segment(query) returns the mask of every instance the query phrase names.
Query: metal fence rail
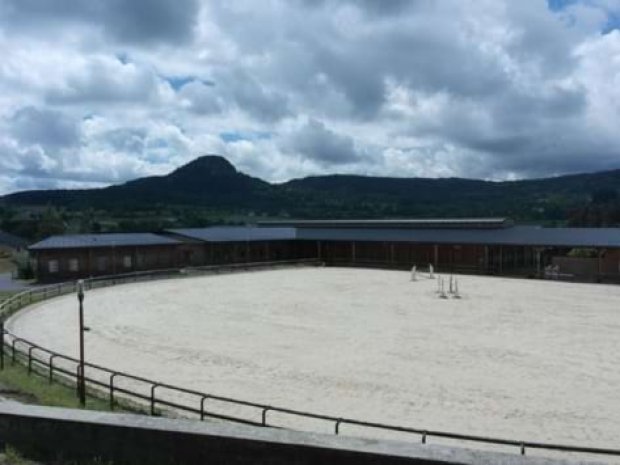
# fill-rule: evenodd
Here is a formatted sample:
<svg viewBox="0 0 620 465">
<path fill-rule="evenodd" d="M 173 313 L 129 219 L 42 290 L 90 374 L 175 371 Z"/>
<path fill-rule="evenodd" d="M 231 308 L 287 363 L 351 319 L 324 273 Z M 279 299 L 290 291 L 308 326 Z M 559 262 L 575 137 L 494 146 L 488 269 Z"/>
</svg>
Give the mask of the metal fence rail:
<svg viewBox="0 0 620 465">
<path fill-rule="evenodd" d="M 334 434 L 339 435 L 343 426 L 347 425 L 417 435 L 424 445 L 429 437 L 515 447 L 525 456 L 526 449 L 533 449 L 613 456 L 620 456 L 620 449 L 589 447 L 562 444 L 516 440 L 476 435 L 472 435 L 358 420 L 350 418 L 319 414 L 207 393 L 149 379 L 87 362 L 84 366 L 91 372 L 96 372 L 106 379 L 85 375 L 84 379 L 99 398 L 106 397 L 109 401 L 110 409 L 114 409 L 122 399 L 134 401 L 147 408 L 151 415 L 163 413 L 157 409 L 161 407 L 196 415 L 201 421 L 209 418 L 262 427 L 280 427 L 269 420 L 269 415 L 277 413 L 300 418 L 324 421 L 332 425 Z M 16 310 L 32 303 L 75 291 L 75 283 L 62 283 L 55 285 L 32 289 L 15 295 L 0 304 L 0 369 L 4 368 L 7 356 L 14 363 L 21 363 L 27 366 L 29 373 L 47 378 L 50 383 L 59 378 L 77 385 L 80 375 L 78 359 L 56 352 L 13 334 L 4 328 L 4 319 Z M 146 280 L 176 277 L 187 275 L 188 270 L 165 270 L 152 273 L 135 273 L 87 280 L 88 289 Z M 203 267 L 190 272 L 217 272 L 242 269 L 256 269 L 281 265 L 298 265 L 317 264 L 316 260 L 311 261 L 279 262 L 252 264 L 227 265 L 222 267 Z M 225 414 L 207 409 L 207 404 L 211 401 L 250 408 L 256 413 L 251 417 Z M 194 406 L 157 396 L 157 391 L 163 389 L 195 398 Z M 114 382 L 118 379 L 123 379 L 143 384 L 148 394 L 124 387 Z"/>
</svg>

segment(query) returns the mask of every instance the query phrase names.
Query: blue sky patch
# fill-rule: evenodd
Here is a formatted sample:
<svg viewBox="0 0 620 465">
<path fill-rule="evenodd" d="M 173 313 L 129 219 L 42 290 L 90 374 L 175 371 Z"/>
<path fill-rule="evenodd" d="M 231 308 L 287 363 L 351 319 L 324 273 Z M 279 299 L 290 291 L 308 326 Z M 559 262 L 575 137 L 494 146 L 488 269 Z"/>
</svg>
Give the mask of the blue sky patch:
<svg viewBox="0 0 620 465">
<path fill-rule="evenodd" d="M 614 30 L 619 30 L 620 28 L 620 11 L 616 12 L 614 12 L 608 13 L 608 19 L 606 24 L 603 29 L 603 33 L 608 33 Z"/>
<path fill-rule="evenodd" d="M 600 32 L 605 34 L 617 29 L 620 29 L 620 10 L 613 10 L 605 9 L 607 16 L 607 21 Z M 592 2 L 575 0 L 547 0 L 547 4 L 550 10 L 555 12 L 560 11 L 572 5 L 580 3 L 587 4 L 592 4 Z"/>
<path fill-rule="evenodd" d="M 240 131 L 232 131 L 230 132 L 223 132 L 219 134 L 220 138 L 225 142 L 235 142 L 245 140 L 253 141 L 258 140 L 270 139 L 272 135 L 268 132 Z"/>
<path fill-rule="evenodd" d="M 565 8 L 570 5 L 577 3 L 578 3 L 578 0 L 547 0 L 548 7 L 553 11 L 559 11 Z"/>
</svg>

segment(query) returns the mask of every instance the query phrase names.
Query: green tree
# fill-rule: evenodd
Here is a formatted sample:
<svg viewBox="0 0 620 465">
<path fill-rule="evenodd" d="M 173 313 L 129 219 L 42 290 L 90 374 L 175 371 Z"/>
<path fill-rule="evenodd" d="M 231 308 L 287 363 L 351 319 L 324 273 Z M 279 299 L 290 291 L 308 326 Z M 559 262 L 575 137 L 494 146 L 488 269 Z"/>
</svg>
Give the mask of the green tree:
<svg viewBox="0 0 620 465">
<path fill-rule="evenodd" d="M 66 229 L 66 225 L 59 211 L 54 207 L 48 206 L 42 215 L 37 228 L 37 236 L 40 238 L 44 238 L 65 233 Z"/>
</svg>

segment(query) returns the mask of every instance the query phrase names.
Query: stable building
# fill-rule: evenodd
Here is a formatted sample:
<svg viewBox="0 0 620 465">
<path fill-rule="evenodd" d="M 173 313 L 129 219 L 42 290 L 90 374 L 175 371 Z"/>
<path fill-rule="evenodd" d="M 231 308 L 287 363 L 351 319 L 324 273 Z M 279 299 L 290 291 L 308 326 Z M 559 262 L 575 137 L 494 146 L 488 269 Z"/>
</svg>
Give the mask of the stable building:
<svg viewBox="0 0 620 465">
<path fill-rule="evenodd" d="M 271 226 L 267 227 L 245 226 L 218 226 L 206 228 L 172 229 L 162 232 L 184 244 L 178 247 L 183 251 L 185 266 L 201 266 L 199 265 L 288 260 L 300 258 L 313 258 L 317 256 L 311 252 L 309 256 L 303 257 L 299 255 L 296 240 L 296 228 Z"/>
<path fill-rule="evenodd" d="M 620 228 L 547 228 L 535 225 L 516 225 L 508 218 L 474 218 L 466 219 L 380 220 L 364 220 L 304 221 L 262 223 L 262 227 L 289 226 L 297 228 L 297 241 L 305 244 L 316 242 L 317 257 L 329 264 L 337 265 L 356 264 L 360 266 L 384 266 L 394 268 L 407 268 L 415 264 L 422 266 L 433 265 L 436 270 L 455 272 L 522 276 L 543 276 L 545 267 L 557 265 L 565 276 L 585 280 L 620 280 Z M 575 250 L 585 251 L 590 257 L 570 257 Z"/>
<path fill-rule="evenodd" d="M 545 228 L 540 226 L 518 225 L 506 218 L 464 218 L 454 219 L 269 221 L 250 226 L 223 226 L 187 229 L 170 229 L 154 234 L 95 234 L 51 237 L 30 247 L 38 278 L 44 281 L 170 268 L 192 267 L 233 263 L 277 261 L 316 258 L 329 265 L 378 267 L 406 269 L 414 265 L 425 268 L 431 263 L 437 271 L 536 277 L 543 277 L 547 267 L 554 267 L 556 276 L 581 280 L 620 281 L 620 228 Z"/>
<path fill-rule="evenodd" d="M 162 235 L 147 233 L 128 233 L 126 234 L 89 234 L 54 236 L 32 245 L 28 249 L 31 255 L 36 276 L 39 281 L 56 281 L 106 275 L 112 275 L 140 271 L 174 268 L 178 266 L 179 241 Z"/>
</svg>

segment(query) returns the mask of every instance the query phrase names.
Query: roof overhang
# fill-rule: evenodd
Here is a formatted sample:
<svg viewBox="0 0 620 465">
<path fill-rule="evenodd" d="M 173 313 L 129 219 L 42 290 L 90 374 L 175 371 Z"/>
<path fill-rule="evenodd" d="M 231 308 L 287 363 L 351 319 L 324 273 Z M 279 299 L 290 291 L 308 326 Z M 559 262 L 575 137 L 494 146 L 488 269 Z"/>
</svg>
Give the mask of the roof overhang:
<svg viewBox="0 0 620 465">
<path fill-rule="evenodd" d="M 259 227 L 291 227 L 302 228 L 341 229 L 345 228 L 366 229 L 383 229 L 387 228 L 396 229 L 498 229 L 512 226 L 514 222 L 508 218 L 424 218 L 422 219 L 386 219 L 378 220 L 374 219 L 328 220 L 293 220 L 265 221 L 257 223 Z"/>
</svg>

